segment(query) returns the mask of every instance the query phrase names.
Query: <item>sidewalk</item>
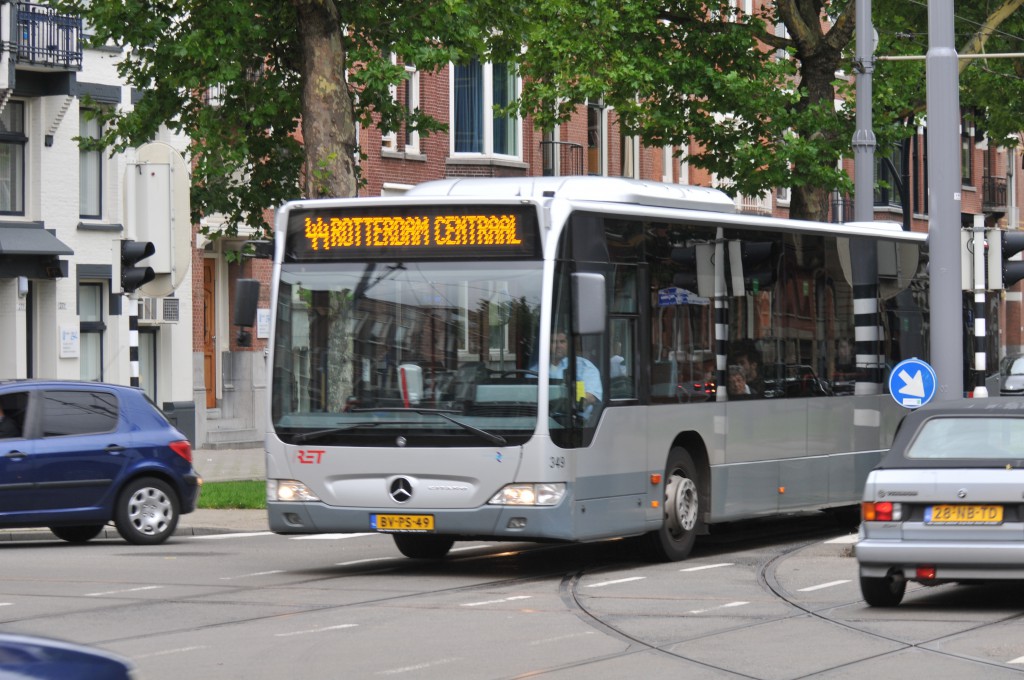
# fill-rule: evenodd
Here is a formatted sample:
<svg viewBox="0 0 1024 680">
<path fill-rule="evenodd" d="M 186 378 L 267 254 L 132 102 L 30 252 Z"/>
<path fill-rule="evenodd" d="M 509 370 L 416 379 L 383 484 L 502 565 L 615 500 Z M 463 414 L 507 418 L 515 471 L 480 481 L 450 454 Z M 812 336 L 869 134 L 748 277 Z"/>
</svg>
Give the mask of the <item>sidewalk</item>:
<svg viewBox="0 0 1024 680">
<path fill-rule="evenodd" d="M 198 449 L 193 451 L 193 465 L 202 477 L 204 483 L 243 480 L 265 480 L 265 454 L 262 448 L 243 449 Z M 265 510 L 220 510 L 199 509 L 181 517 L 175 535 L 206 535 L 224 533 L 269 531 Z M 116 535 L 116 530 L 107 529 L 112 532 Z"/>
<path fill-rule="evenodd" d="M 241 480 L 263 480 L 265 476 L 265 462 L 263 448 L 247 449 L 222 449 L 218 450 L 200 449 L 193 451 L 193 465 L 202 477 L 204 483 Z M 264 532 L 269 529 L 265 510 L 220 510 L 199 509 L 181 516 L 175 532 L 175 536 L 194 536 L 233 533 Z M 36 540 L 60 541 L 50 531 L 40 528 L 0 529 L 0 542 Z M 122 540 L 111 523 L 97 538 L 111 538 Z"/>
</svg>

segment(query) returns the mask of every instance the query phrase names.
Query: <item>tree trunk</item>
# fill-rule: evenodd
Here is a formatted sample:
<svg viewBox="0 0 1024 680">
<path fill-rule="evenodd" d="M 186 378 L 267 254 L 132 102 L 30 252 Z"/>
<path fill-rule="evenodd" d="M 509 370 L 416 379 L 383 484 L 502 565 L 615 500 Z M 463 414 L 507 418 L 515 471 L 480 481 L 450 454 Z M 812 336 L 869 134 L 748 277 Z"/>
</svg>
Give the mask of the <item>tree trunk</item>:
<svg viewBox="0 0 1024 680">
<path fill-rule="evenodd" d="M 356 148 L 354 114 L 351 95 L 346 82 L 346 57 L 342 43 L 341 23 L 333 0 L 292 0 L 297 16 L 303 75 L 301 128 L 305 153 L 305 168 L 304 189 L 307 198 L 355 196 L 357 187 L 355 159 Z"/>
</svg>

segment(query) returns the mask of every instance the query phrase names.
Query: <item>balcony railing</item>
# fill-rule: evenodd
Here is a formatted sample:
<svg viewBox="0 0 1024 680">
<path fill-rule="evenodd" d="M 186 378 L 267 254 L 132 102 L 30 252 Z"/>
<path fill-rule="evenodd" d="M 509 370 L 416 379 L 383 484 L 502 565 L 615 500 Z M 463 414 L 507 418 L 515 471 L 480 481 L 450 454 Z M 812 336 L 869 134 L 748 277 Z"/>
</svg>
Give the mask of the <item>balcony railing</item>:
<svg viewBox="0 0 1024 680">
<path fill-rule="evenodd" d="M 17 58 L 19 64 L 40 66 L 71 70 L 82 70 L 82 29 L 83 23 L 81 17 L 58 14 L 55 10 L 45 5 L 23 2 L 18 6 L 17 21 Z"/>
<path fill-rule="evenodd" d="M 996 177 L 984 176 L 982 184 L 982 200 L 983 210 L 988 211 L 1001 211 L 1005 212 L 1007 205 L 1007 179 L 1004 177 Z"/>
<path fill-rule="evenodd" d="M 751 196 L 740 194 L 735 197 L 734 202 L 739 212 L 746 214 L 767 215 L 772 215 L 772 204 L 771 193 L 769 192 L 756 196 Z"/>
<path fill-rule="evenodd" d="M 585 174 L 583 146 L 575 143 L 552 141 L 541 141 L 540 146 L 543 164 L 543 176 L 575 176 Z"/>
</svg>

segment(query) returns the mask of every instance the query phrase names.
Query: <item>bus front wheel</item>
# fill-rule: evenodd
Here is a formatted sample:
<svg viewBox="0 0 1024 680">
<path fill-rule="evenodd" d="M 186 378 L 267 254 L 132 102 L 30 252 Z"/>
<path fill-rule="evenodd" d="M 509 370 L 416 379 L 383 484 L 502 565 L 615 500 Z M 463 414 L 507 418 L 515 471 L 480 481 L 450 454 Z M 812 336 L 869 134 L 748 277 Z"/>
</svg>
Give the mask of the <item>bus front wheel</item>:
<svg viewBox="0 0 1024 680">
<path fill-rule="evenodd" d="M 439 535 L 410 534 L 396 533 L 393 537 L 396 547 L 406 557 L 417 559 L 441 559 L 445 557 L 454 543 L 454 539 L 449 536 Z"/>
<path fill-rule="evenodd" d="M 670 452 L 667 463 L 664 481 L 665 495 L 663 503 L 664 519 L 661 527 L 645 536 L 648 551 L 653 558 L 659 561 L 678 561 L 686 558 L 692 550 L 697 535 L 701 528 L 700 513 L 700 484 L 699 473 L 689 453 L 683 447 L 675 447 Z"/>
</svg>

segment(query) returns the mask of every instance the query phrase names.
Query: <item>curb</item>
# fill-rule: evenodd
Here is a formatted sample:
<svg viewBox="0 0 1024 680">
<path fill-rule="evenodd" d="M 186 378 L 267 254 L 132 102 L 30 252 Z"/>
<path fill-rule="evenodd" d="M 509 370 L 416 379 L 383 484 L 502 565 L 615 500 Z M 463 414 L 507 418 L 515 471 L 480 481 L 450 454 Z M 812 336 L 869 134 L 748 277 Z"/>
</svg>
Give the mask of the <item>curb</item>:
<svg viewBox="0 0 1024 680">
<path fill-rule="evenodd" d="M 65 543 L 46 528 L 26 528 L 24 529 L 0 529 L 0 544 L 11 542 L 46 541 Z M 239 528 L 180 526 L 176 528 L 172 537 L 180 537 L 219 535 L 244 532 Z M 107 526 L 94 538 L 90 542 L 102 539 L 115 539 L 124 541 L 113 526 Z M 261 530 L 269 532 L 269 528 Z"/>
</svg>

